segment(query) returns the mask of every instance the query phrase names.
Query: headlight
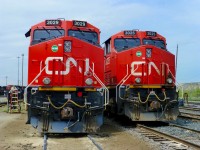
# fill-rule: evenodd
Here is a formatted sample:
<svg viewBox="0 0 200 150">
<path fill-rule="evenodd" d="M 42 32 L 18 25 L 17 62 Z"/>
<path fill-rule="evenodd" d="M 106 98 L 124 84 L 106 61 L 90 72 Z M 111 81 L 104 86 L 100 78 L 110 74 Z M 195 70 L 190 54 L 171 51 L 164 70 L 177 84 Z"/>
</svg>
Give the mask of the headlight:
<svg viewBox="0 0 200 150">
<path fill-rule="evenodd" d="M 71 52 L 71 41 L 65 41 L 64 44 L 64 52 Z"/>
<path fill-rule="evenodd" d="M 167 81 L 167 83 L 172 84 L 173 82 L 174 81 L 170 78 L 168 78 Z"/>
<path fill-rule="evenodd" d="M 43 79 L 43 83 L 46 85 L 50 84 L 51 81 L 50 78 L 47 77 Z"/>
<path fill-rule="evenodd" d="M 135 78 L 135 82 L 138 84 L 141 83 L 141 79 L 139 78 Z"/>
<path fill-rule="evenodd" d="M 85 81 L 86 84 L 88 85 L 92 85 L 93 81 L 91 78 L 87 78 Z"/>
</svg>

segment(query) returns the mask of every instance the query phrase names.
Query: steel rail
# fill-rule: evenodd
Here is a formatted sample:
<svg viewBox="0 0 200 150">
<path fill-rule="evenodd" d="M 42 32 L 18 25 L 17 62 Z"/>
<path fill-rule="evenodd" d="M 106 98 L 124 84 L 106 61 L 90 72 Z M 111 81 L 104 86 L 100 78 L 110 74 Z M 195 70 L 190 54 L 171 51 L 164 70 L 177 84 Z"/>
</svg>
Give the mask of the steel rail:
<svg viewBox="0 0 200 150">
<path fill-rule="evenodd" d="M 165 133 L 163 133 L 154 129 L 150 128 L 140 124 L 137 124 L 138 127 L 143 128 L 157 135 L 171 140 L 174 141 L 181 143 L 188 146 L 196 149 L 200 149 L 200 145 L 195 144 L 190 142 L 176 137 Z"/>
<path fill-rule="evenodd" d="M 47 141 L 48 139 L 47 134 L 44 134 L 43 149 L 43 150 L 47 150 Z"/>
<path fill-rule="evenodd" d="M 180 115 L 177 117 L 184 118 L 185 118 L 193 120 L 200 121 L 200 118 L 195 118 L 190 116 Z"/>
<path fill-rule="evenodd" d="M 196 114 L 190 113 L 180 112 L 180 115 L 178 116 L 188 118 L 199 120 L 200 120 L 200 114 Z"/>
<path fill-rule="evenodd" d="M 7 105 L 7 101 L 6 103 L 0 103 L 0 107 Z"/>
<path fill-rule="evenodd" d="M 179 107 L 180 110 L 187 110 L 200 111 L 200 108 L 190 107 Z"/>
<path fill-rule="evenodd" d="M 87 136 L 97 148 L 99 150 L 103 150 L 101 146 L 98 144 L 96 142 L 92 137 L 93 136 L 88 135 Z"/>
<path fill-rule="evenodd" d="M 169 126 L 172 126 L 184 129 L 195 132 L 200 134 L 200 130 L 197 130 L 189 128 L 182 126 L 174 124 L 169 124 Z"/>
</svg>

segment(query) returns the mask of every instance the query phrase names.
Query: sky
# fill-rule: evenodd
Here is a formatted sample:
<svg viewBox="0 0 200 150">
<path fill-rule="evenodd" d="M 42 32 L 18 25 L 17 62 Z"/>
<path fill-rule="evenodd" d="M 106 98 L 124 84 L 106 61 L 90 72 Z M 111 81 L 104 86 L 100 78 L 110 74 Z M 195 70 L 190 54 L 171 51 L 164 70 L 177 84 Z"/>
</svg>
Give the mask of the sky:
<svg viewBox="0 0 200 150">
<path fill-rule="evenodd" d="M 176 54 L 177 44 L 179 48 L 178 50 L 177 79 L 178 83 L 200 82 L 200 49 L 199 45 L 200 37 L 200 0 L 133 0 L 86 0 L 88 1 L 80 0 L 16 0 L 0 0 L 0 47 L 0 85 L 10 84 L 18 84 L 18 76 L 19 78 L 19 83 L 22 84 L 22 54 L 24 54 L 23 73 L 23 85 L 27 85 L 27 70 L 28 60 L 27 53 L 28 55 L 29 38 L 25 38 L 24 34 L 31 28 L 31 26 L 47 19 L 65 18 L 67 20 L 79 20 L 86 21 L 98 27 L 101 31 L 101 44 L 112 35 L 120 31 L 136 29 L 142 30 L 155 31 L 165 37 L 167 41 L 167 49 L 174 54 Z M 18 69 L 19 71 L 19 77 L 18 74 Z"/>
</svg>

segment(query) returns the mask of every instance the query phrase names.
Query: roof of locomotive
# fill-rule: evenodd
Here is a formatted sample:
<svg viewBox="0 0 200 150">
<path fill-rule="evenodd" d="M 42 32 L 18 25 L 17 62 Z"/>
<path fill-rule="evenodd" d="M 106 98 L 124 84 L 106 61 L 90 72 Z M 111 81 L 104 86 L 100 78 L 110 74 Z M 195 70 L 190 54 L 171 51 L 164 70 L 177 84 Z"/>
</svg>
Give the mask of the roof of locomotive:
<svg viewBox="0 0 200 150">
<path fill-rule="evenodd" d="M 94 31 L 98 33 L 100 33 L 100 32 L 99 28 L 98 28 L 91 24 L 85 21 L 71 20 L 52 19 L 48 20 L 45 20 L 32 26 L 30 30 L 24 35 L 27 37 L 29 37 L 31 34 L 31 30 L 40 29 L 44 28 L 47 29 L 54 27 L 58 29 L 75 29 L 79 30 L 79 29 L 83 30 L 87 30 Z"/>
<path fill-rule="evenodd" d="M 131 30 L 123 30 L 125 31 L 121 31 L 113 35 L 104 42 L 105 44 L 105 42 L 111 40 L 109 39 L 118 38 L 122 38 L 120 37 L 127 38 L 133 38 L 135 37 L 143 39 L 144 38 L 150 38 L 154 39 L 154 38 L 166 41 L 166 38 L 156 32 L 151 31 L 147 31 Z"/>
</svg>

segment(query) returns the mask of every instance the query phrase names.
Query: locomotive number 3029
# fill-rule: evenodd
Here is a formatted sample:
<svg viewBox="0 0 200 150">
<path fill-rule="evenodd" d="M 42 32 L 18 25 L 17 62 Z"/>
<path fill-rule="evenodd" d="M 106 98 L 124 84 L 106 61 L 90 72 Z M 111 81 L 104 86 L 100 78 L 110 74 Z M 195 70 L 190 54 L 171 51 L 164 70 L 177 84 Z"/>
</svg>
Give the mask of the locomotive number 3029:
<svg viewBox="0 0 200 150">
<path fill-rule="evenodd" d="M 46 20 L 46 26 L 56 26 L 61 24 L 61 21 L 59 20 Z"/>
</svg>

